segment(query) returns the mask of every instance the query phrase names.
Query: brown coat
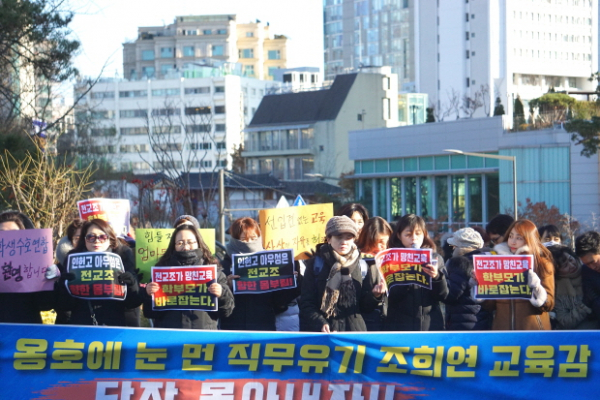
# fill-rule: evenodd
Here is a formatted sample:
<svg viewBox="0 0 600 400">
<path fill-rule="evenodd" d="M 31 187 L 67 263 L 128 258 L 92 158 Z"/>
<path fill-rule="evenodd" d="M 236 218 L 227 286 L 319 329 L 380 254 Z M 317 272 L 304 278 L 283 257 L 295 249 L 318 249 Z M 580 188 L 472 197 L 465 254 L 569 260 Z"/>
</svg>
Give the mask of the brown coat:
<svg viewBox="0 0 600 400">
<path fill-rule="evenodd" d="M 552 262 L 545 259 L 543 265 L 535 265 L 534 270 L 540 277 L 542 285 L 547 293 L 547 301 L 540 307 L 535 307 L 527 300 L 491 300 L 483 302 L 486 309 L 495 309 L 495 314 L 492 326 L 492 330 L 551 330 L 550 320 L 548 312 L 554 308 L 554 290 L 555 286 L 554 275 L 554 270 Z M 493 248 L 499 254 L 511 254 L 506 243 L 502 243 Z M 516 250 L 515 254 L 528 254 L 528 249 L 526 247 Z"/>
</svg>

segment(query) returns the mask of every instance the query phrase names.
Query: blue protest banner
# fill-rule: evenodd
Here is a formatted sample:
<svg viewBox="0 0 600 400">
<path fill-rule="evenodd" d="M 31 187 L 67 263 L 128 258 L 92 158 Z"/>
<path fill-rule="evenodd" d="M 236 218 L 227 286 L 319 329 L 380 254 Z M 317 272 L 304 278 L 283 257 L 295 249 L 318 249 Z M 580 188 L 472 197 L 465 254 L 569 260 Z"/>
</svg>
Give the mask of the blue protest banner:
<svg viewBox="0 0 600 400">
<path fill-rule="evenodd" d="M 504 398 L 534 399 L 597 398 L 597 385 L 600 368 L 598 331 L 507 332 L 349 333 L 322 334 L 316 333 L 208 331 L 40 325 L 0 324 L 0 369 L 4 383 L 0 389 L 0 399 L 121 400 L 159 399 L 164 400 L 277 400 L 373 400 L 434 399 L 489 399 Z"/>
</svg>

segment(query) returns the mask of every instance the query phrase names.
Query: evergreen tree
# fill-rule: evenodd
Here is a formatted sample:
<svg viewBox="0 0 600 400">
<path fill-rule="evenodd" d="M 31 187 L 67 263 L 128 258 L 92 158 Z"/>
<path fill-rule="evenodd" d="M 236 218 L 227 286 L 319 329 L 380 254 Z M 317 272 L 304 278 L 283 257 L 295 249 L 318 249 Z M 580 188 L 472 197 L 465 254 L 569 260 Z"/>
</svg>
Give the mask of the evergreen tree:
<svg viewBox="0 0 600 400">
<path fill-rule="evenodd" d="M 434 109 L 433 107 L 429 107 L 427 108 L 426 109 L 426 123 L 431 123 L 436 122 L 435 120 L 434 113 Z"/>
<path fill-rule="evenodd" d="M 505 115 L 505 111 L 503 105 L 502 105 L 500 97 L 497 97 L 495 102 L 495 106 L 493 115 L 496 116 L 501 115 Z"/>
<path fill-rule="evenodd" d="M 519 95 L 517 95 L 517 97 L 514 103 L 514 111 L 513 116 L 516 127 L 515 128 L 525 123 L 524 107 Z"/>
</svg>

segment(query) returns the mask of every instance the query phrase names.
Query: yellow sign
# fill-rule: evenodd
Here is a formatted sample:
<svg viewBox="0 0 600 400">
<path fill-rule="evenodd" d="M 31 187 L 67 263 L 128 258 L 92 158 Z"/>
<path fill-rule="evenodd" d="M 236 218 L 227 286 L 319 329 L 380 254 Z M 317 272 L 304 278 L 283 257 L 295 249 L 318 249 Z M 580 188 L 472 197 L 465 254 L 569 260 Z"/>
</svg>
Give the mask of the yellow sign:
<svg viewBox="0 0 600 400">
<path fill-rule="evenodd" d="M 142 281 L 146 283 L 150 281 L 150 275 L 151 267 L 155 266 L 160 257 L 165 253 L 170 241 L 174 229 L 136 229 L 136 267 L 140 269 L 144 274 Z M 213 255 L 215 252 L 215 229 L 200 229 L 199 232 L 203 240 Z"/>
<path fill-rule="evenodd" d="M 295 259 L 306 259 L 310 256 L 304 253 L 309 252 L 325 240 L 325 230 L 327 222 L 333 215 L 333 203 L 327 203 L 325 204 L 319 204 L 282 208 L 265 209 L 259 211 L 259 218 L 265 250 L 294 249 Z"/>
</svg>

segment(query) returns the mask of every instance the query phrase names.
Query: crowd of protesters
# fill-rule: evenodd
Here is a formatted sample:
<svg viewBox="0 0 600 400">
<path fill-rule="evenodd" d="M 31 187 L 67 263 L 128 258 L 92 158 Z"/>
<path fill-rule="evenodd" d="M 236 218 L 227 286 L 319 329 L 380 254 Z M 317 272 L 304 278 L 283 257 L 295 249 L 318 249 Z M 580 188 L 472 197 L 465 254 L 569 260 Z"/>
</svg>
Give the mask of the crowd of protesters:
<svg viewBox="0 0 600 400">
<path fill-rule="evenodd" d="M 0 293 L 0 323 L 41 323 L 40 311 L 56 310 L 56 324 L 124 326 L 140 326 L 141 312 L 155 328 L 247 330 L 255 331 L 294 330 L 330 333 L 348 331 L 408 331 L 600 329 L 600 233 L 592 231 L 581 234 L 571 246 L 563 244 L 561 231 L 554 225 L 538 226 L 526 219 L 517 220 L 502 214 L 495 217 L 484 227 L 468 227 L 443 235 L 439 245 L 435 244 L 421 216 L 407 214 L 391 224 L 379 217 L 370 218 L 364 206 L 354 203 L 341 207 L 325 226 L 325 242 L 318 245 L 307 260 L 296 262 L 297 287 L 259 294 L 232 294 L 233 282 L 241 277 L 232 273 L 232 255 L 263 251 L 261 228 L 254 219 L 247 217 L 233 221 L 225 259 L 221 262 L 213 256 L 200 233 L 198 221 L 192 216 L 184 215 L 175 220 L 169 245 L 155 266 L 217 265 L 217 277 L 208 285 L 208 292 L 218 299 L 218 310 L 213 312 L 193 310 L 156 310 L 152 308 L 153 295 L 160 289 L 157 283 L 140 284 L 140 274 L 135 265 L 135 239 L 118 237 L 108 223 L 100 219 L 88 221 L 74 219 L 56 248 L 56 263 L 47 269 L 45 278 L 54 281 L 55 290 L 29 293 Z M 117 278 L 119 284 L 128 286 L 124 301 L 87 300 L 71 296 L 64 283 L 75 278 L 67 269 L 68 255 L 84 252 L 112 252 L 121 258 L 124 270 Z M 531 299 L 483 300 L 474 298 L 472 288 L 478 284 L 474 272 L 473 255 L 532 255 L 535 267 L 525 272 L 526 285 L 531 289 Z M 388 289 L 373 259 L 376 254 L 390 248 L 432 249 L 431 261 L 423 265 L 422 270 L 432 281 L 430 289 L 415 284 L 395 285 Z M 31 219 L 19 212 L 7 211 L 0 214 L 0 230 L 34 229 Z"/>
</svg>

